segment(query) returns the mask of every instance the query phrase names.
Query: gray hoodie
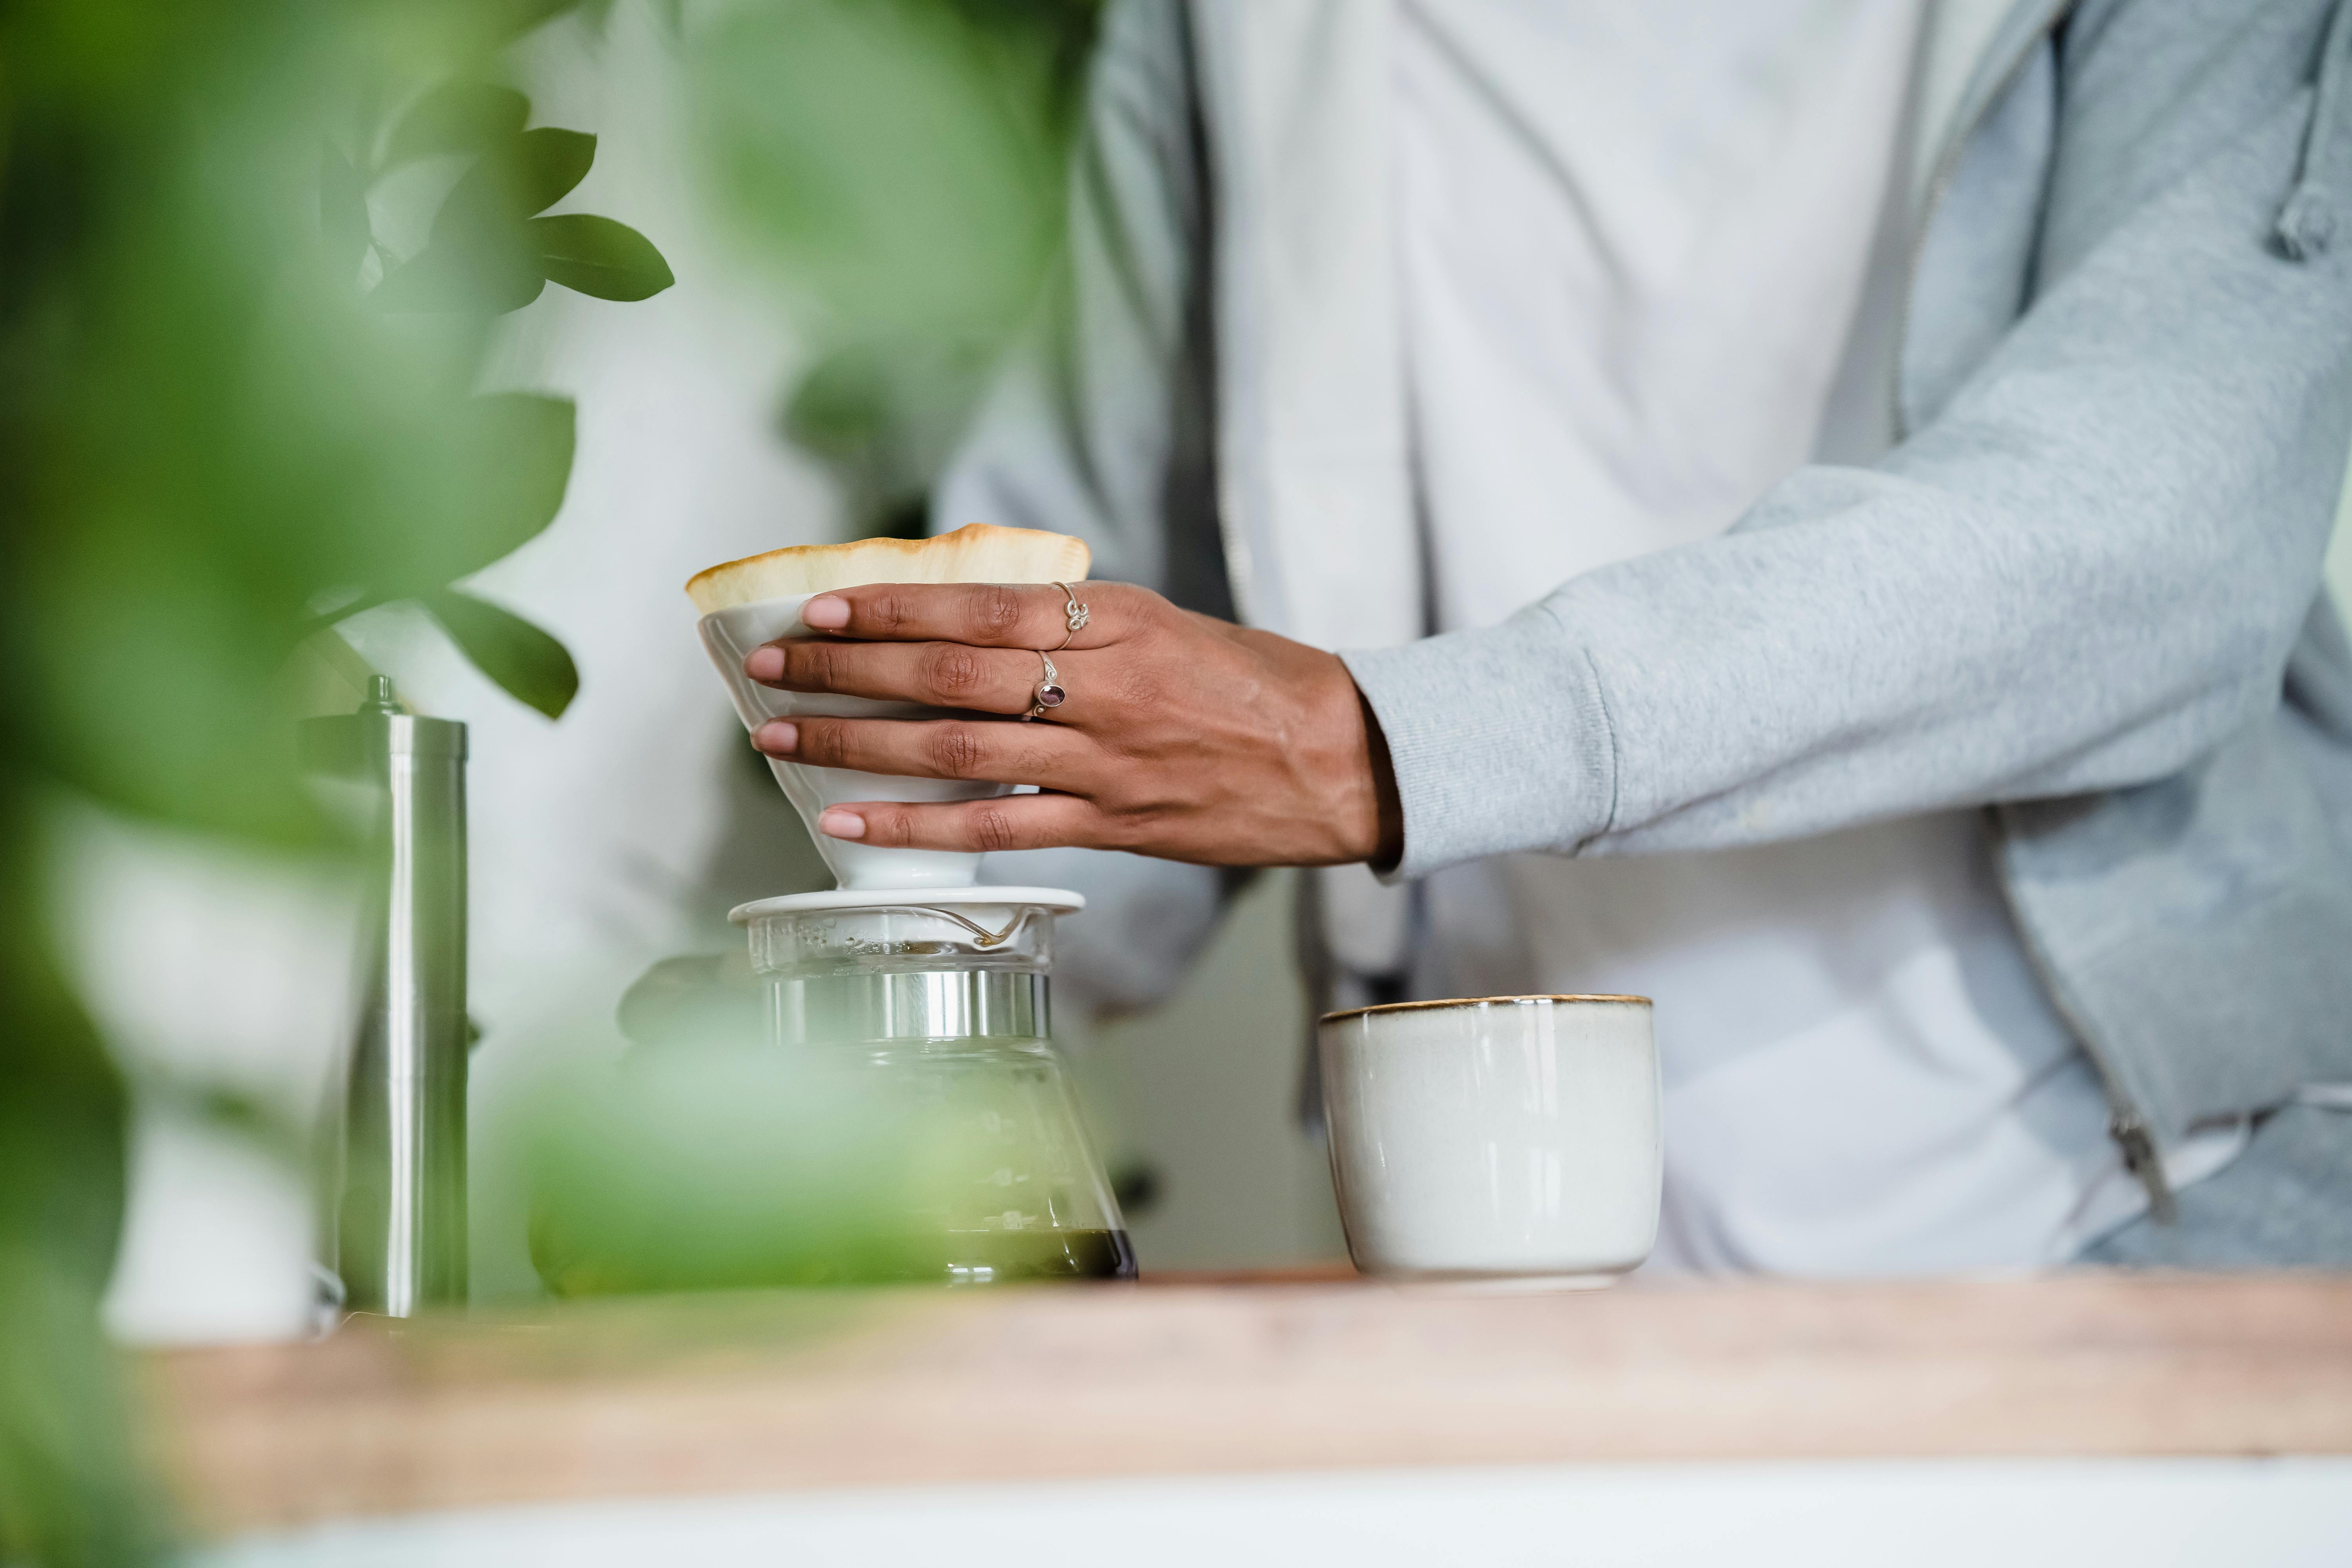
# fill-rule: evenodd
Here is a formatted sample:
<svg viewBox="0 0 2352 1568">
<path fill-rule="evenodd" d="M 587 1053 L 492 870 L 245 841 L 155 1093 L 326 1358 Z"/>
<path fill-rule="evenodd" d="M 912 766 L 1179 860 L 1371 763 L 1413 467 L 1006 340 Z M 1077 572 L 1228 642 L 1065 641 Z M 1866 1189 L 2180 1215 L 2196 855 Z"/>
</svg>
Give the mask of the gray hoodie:
<svg viewBox="0 0 2352 1568">
<path fill-rule="evenodd" d="M 2113 1242 L 2109 1257 L 2195 1261 L 2352 1260 L 2352 1117 L 2297 1103 L 2306 1085 L 2352 1081 L 2352 652 L 2320 577 L 2352 436 L 2352 0 L 1945 0 L 1931 37 L 1903 338 L 1885 367 L 1900 442 L 1872 467 L 1807 466 L 1770 489 L 1728 535 L 1578 576 L 1496 628 L 1417 639 L 1410 493 L 1377 181 L 1347 174 L 1376 72 L 1375 0 L 1128 0 L 1109 14 L 1074 201 L 1071 288 L 1000 390 L 942 492 L 941 523 L 992 521 L 1085 534 L 1108 574 L 1349 653 L 1389 743 L 1406 817 L 1401 879 L 1515 850 L 1600 855 L 1734 847 L 1956 806 L 1982 806 L 2019 930 L 2056 1005 L 2102 1073 L 2126 1158 L 2151 1186 L 2156 1221 Z M 2173 1204 L 2149 1150 L 2212 1118 L 2266 1118 L 2239 1166 Z M 1214 900 L 1190 868 L 1122 868 L 1135 908 L 1203 912 Z M 1338 563 L 1304 553 L 1286 515 L 1346 515 L 1363 546 Z"/>
</svg>

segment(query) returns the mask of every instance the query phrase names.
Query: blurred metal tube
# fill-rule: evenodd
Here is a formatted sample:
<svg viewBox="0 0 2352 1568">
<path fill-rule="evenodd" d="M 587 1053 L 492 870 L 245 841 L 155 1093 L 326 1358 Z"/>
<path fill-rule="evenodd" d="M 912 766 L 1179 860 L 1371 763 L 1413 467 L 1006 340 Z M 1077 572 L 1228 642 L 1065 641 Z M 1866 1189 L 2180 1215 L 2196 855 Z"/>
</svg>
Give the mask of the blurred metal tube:
<svg viewBox="0 0 2352 1568">
<path fill-rule="evenodd" d="M 347 796 L 370 826 L 367 984 L 346 1067 L 339 1155 L 329 1163 L 331 1252 L 348 1310 L 406 1317 L 431 1307 L 463 1304 L 467 1291 L 466 936 L 467 932 L 466 725 L 401 713 L 391 680 L 376 677 L 368 700 L 355 714 L 305 721 L 302 750 L 309 768 Z"/>
</svg>

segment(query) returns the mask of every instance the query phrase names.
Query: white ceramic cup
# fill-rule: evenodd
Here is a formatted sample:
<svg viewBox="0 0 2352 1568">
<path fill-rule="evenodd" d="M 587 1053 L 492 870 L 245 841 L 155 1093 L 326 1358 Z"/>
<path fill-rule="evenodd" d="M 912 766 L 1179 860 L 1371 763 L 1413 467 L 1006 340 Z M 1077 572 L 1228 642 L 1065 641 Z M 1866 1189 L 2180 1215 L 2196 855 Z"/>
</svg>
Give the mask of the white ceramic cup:
<svg viewBox="0 0 2352 1568">
<path fill-rule="evenodd" d="M 1332 1173 L 1351 1258 L 1369 1276 L 1489 1283 L 1498 1288 L 1559 1289 L 1606 1284 L 1642 1263 L 1655 1241 L 1662 1179 L 1661 1088 L 1649 1001 L 1639 997 L 1531 996 L 1394 1005 L 1329 1015 L 1319 1023 L 1318 1044 Z"/>
<path fill-rule="evenodd" d="M 827 806 L 860 801 L 960 802 L 1005 795 L 1013 786 L 998 784 L 885 775 L 769 758 L 769 766 L 783 792 L 807 822 L 816 847 L 844 889 L 877 890 L 970 887 L 975 884 L 981 854 L 876 847 L 817 833 L 815 820 Z M 772 719 L 816 716 L 916 719 L 944 716 L 944 711 L 912 704 L 834 695 L 789 692 L 761 685 L 746 676 L 743 661 L 754 648 L 785 637 L 808 635 L 799 611 L 813 595 L 802 594 L 735 606 L 703 616 L 698 627 L 708 654 L 722 677 L 747 731 Z"/>
</svg>

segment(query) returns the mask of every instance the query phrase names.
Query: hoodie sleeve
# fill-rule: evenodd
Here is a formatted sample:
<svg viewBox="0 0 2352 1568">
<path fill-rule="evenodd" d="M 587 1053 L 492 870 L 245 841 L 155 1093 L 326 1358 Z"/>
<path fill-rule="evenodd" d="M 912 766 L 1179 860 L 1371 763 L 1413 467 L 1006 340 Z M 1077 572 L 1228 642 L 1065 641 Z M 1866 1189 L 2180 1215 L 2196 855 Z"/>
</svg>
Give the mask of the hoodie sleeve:
<svg viewBox="0 0 2352 1568">
<path fill-rule="evenodd" d="M 1402 878 L 1507 850 L 1608 854 L 1718 847 L 1801 836 L 1906 814 L 2113 789 L 2172 774 L 2280 702 L 2284 670 L 2315 605 L 2352 437 L 2352 118 L 2345 89 L 2352 37 L 2337 0 L 2268 0 L 2255 6 L 2116 3 L 2081 5 L 1990 116 L 2037 111 L 2051 131 L 2021 153 L 2018 137 L 1972 137 L 1952 184 L 2035 203 L 2038 223 L 2016 309 L 1971 342 L 1963 295 L 1984 295 L 1991 232 L 1945 208 L 1919 259 L 1904 390 L 1914 433 L 1874 468 L 1804 468 L 1767 493 L 1730 534 L 1586 574 L 1497 627 L 1347 658 L 1391 745 L 1406 821 Z"/>
</svg>

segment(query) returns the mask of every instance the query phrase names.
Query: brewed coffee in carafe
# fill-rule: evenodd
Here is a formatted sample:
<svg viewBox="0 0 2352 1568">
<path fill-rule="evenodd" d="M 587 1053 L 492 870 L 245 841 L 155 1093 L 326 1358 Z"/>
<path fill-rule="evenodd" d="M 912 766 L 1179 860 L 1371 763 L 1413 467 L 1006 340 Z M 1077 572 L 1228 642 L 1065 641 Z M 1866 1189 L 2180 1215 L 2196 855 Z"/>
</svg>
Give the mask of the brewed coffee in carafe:
<svg viewBox="0 0 2352 1568">
<path fill-rule="evenodd" d="M 973 888 L 927 895 L 927 901 L 876 905 L 869 895 L 816 894 L 767 900 L 739 910 L 762 985 L 770 1048 L 795 1057 L 910 1136 L 912 1172 L 900 1172 L 911 1206 L 891 1266 L 895 1277 L 973 1284 L 1019 1279 L 1132 1277 L 1136 1266 L 1116 1201 L 1082 1126 L 1066 1068 L 1049 1039 L 1049 973 L 1055 918 L 1076 906 L 1076 896 L 1046 890 Z"/>
<path fill-rule="evenodd" d="M 1076 895 L 1041 889 L 940 889 L 891 904 L 872 894 L 816 893 L 764 900 L 734 912 L 749 936 L 758 1015 L 631 1052 L 609 1101 L 566 1140 L 572 1158 L 536 1212 L 532 1249 L 543 1278 L 560 1294 L 692 1288 L 936 1281 L 949 1285 L 1134 1277 L 1135 1261 L 1115 1197 L 1083 1129 L 1066 1068 L 1049 1039 L 1049 973 L 1055 918 L 1079 906 Z"/>
</svg>

